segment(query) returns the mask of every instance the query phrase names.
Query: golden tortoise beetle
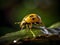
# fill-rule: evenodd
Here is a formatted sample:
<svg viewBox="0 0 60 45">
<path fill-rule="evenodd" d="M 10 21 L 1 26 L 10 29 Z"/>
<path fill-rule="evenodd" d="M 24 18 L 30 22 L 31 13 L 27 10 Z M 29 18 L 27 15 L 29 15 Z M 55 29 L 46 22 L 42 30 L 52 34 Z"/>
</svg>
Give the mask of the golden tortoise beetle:
<svg viewBox="0 0 60 45">
<path fill-rule="evenodd" d="M 40 26 L 44 26 L 44 24 L 43 24 L 40 16 L 36 14 L 30 14 L 26 16 L 23 18 L 23 19 L 20 24 L 20 28 L 23 29 L 26 25 L 27 30 L 29 27 L 31 29 L 32 28 L 32 24 L 35 24 Z"/>
</svg>

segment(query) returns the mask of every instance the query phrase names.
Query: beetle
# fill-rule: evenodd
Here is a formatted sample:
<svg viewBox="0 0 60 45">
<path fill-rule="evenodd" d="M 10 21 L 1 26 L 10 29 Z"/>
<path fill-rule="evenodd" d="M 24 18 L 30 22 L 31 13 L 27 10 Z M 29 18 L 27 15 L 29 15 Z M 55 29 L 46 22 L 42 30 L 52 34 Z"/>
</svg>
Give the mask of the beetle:
<svg viewBox="0 0 60 45">
<path fill-rule="evenodd" d="M 24 17 L 21 22 L 17 22 L 14 24 L 20 24 L 21 31 L 25 26 L 28 31 L 29 28 L 32 34 L 33 34 L 33 37 L 37 37 L 36 36 L 33 32 L 34 31 L 31 31 L 32 27 L 32 23 L 33 24 L 40 26 L 44 26 L 43 22 L 42 22 L 41 18 L 38 14 L 32 13 L 33 14 L 29 14 Z"/>
<path fill-rule="evenodd" d="M 23 19 L 20 24 L 20 28 L 23 29 L 26 25 L 27 30 L 29 27 L 31 29 L 32 28 L 32 24 L 39 25 L 40 26 L 44 26 L 44 24 L 42 22 L 41 17 L 37 14 L 29 14 L 27 15 L 26 15 Z"/>
</svg>

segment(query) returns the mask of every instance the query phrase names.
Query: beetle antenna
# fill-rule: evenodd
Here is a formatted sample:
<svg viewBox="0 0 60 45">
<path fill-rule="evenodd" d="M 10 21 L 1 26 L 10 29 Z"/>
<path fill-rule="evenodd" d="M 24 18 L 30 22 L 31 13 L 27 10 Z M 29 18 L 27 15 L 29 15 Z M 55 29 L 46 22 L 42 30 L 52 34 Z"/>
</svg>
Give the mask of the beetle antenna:
<svg viewBox="0 0 60 45">
<path fill-rule="evenodd" d="M 13 24 L 20 24 L 22 22 L 16 22 Z"/>
</svg>

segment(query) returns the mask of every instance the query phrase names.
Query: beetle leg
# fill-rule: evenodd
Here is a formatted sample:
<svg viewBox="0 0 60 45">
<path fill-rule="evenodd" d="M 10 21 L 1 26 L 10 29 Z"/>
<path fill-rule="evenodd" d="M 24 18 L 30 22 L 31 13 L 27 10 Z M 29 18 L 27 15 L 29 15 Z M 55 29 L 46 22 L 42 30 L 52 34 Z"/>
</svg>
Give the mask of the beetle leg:
<svg viewBox="0 0 60 45">
<path fill-rule="evenodd" d="M 30 30 L 32 27 L 32 23 L 30 23 L 29 26 Z"/>
<path fill-rule="evenodd" d="M 21 31 L 24 27 L 24 25 L 20 26 L 21 27 Z"/>
<path fill-rule="evenodd" d="M 26 28 L 28 32 L 29 27 L 28 29 L 28 24 L 26 24 Z"/>
<path fill-rule="evenodd" d="M 36 36 L 32 30 L 31 31 L 32 26 L 32 22 L 29 26 L 30 30 L 31 34 L 32 32 L 33 37 L 37 37 Z"/>
</svg>

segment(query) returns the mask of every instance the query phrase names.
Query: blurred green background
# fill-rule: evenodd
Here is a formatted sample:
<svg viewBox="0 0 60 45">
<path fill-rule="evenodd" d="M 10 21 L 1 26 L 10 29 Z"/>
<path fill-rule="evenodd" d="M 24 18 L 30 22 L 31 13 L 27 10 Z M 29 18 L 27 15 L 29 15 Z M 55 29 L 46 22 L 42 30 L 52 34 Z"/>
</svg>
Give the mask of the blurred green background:
<svg viewBox="0 0 60 45">
<path fill-rule="evenodd" d="M 48 27 L 53 24 L 60 21 L 60 14 L 59 10 L 60 12 L 59 7 L 60 6 L 58 1 L 60 0 L 0 0 L 0 12 L 1 10 L 0 15 L 0 36 L 4 35 L 4 34 L 16 31 L 18 31 L 19 27 L 19 25 L 15 25 L 14 23 L 18 21 L 18 22 L 22 20 L 24 16 L 30 14 L 31 13 L 35 13 L 41 16 L 42 20 L 46 27 Z"/>
</svg>

